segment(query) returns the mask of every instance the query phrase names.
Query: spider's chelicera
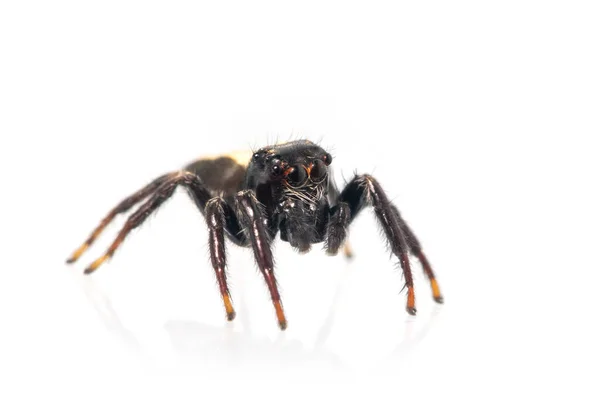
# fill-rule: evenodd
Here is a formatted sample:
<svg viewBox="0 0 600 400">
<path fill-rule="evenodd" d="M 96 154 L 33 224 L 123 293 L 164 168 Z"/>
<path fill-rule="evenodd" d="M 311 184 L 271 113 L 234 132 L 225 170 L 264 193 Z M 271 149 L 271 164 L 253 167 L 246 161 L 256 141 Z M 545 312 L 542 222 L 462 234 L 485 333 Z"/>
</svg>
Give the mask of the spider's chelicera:
<svg viewBox="0 0 600 400">
<path fill-rule="evenodd" d="M 430 282 L 434 299 L 441 304 L 443 300 L 432 269 L 417 238 L 401 216 L 397 208 L 389 201 L 377 180 L 369 175 L 357 175 L 339 192 L 330 173 L 332 156 L 321 147 L 307 140 L 301 140 L 264 147 L 253 153 L 235 153 L 194 161 L 181 170 L 160 176 L 113 208 L 86 240 L 66 262 L 75 262 L 96 239 L 115 216 L 144 201 L 129 218 L 105 254 L 92 263 L 84 272 L 90 274 L 112 256 L 132 230 L 140 225 L 171 196 L 179 185 L 185 187 L 207 222 L 209 233 L 209 246 L 212 265 L 215 270 L 228 321 L 235 317 L 226 278 L 226 263 L 225 240 L 226 235 L 235 244 L 252 248 L 256 261 L 269 289 L 280 328 L 285 329 L 287 325 L 275 277 L 271 244 L 277 235 L 301 252 L 307 252 L 314 243 L 323 243 L 328 254 L 333 255 L 345 244 L 349 225 L 365 206 L 371 206 L 386 236 L 393 254 L 398 257 L 404 275 L 407 292 L 406 312 L 414 315 L 416 311 L 412 274 L 409 261 L 409 252 L 418 258 Z M 352 257 L 347 245 L 344 249 L 346 256 Z"/>
</svg>

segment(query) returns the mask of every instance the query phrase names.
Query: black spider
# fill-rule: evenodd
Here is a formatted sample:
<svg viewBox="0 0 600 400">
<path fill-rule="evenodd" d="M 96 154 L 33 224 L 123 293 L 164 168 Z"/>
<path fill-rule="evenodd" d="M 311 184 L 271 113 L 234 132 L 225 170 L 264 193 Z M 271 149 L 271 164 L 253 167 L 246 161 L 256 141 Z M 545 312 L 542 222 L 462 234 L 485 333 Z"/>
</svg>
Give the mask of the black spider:
<svg viewBox="0 0 600 400">
<path fill-rule="evenodd" d="M 131 231 L 143 223 L 147 217 L 171 196 L 178 185 L 183 185 L 208 223 L 211 261 L 217 277 L 228 320 L 234 319 L 235 313 L 231 303 L 226 277 L 225 234 L 234 244 L 252 247 L 256 261 L 268 286 L 281 330 L 287 326 L 275 278 L 271 244 L 279 231 L 281 239 L 302 252 L 308 251 L 312 244 L 324 242 L 327 253 L 334 255 L 345 242 L 348 226 L 365 206 L 372 205 L 393 253 L 399 258 L 407 288 L 407 313 L 416 314 L 413 280 L 408 257 L 409 251 L 419 259 L 430 282 L 435 301 L 442 303 L 443 299 L 431 267 L 418 240 L 401 216 L 397 208 L 389 201 L 379 183 L 370 175 L 356 176 L 339 192 L 329 171 L 333 156 L 307 139 L 264 147 L 253 153 L 236 153 L 198 160 L 177 171 L 160 176 L 143 188 L 125 199 L 109 212 L 80 248 L 66 262 L 74 263 L 94 241 L 115 216 L 128 210 L 142 200 L 147 199 L 129 218 L 106 253 L 91 264 L 84 272 L 89 274 L 111 257 Z M 351 256 L 350 251 L 346 248 L 346 255 Z"/>
</svg>

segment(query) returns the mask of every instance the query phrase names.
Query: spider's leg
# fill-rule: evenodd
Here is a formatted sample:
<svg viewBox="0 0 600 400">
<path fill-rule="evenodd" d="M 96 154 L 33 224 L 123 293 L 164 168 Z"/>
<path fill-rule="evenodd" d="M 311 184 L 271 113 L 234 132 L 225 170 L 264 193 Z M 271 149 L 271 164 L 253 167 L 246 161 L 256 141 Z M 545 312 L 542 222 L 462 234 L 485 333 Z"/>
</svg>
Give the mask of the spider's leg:
<svg viewBox="0 0 600 400">
<path fill-rule="evenodd" d="M 401 225 L 409 247 L 412 254 L 419 259 L 423 269 L 429 280 L 434 300 L 441 304 L 444 300 L 440 290 L 433 270 L 427 258 L 417 237 L 402 217 L 398 209 L 393 205 L 392 208 L 397 218 Z"/>
<path fill-rule="evenodd" d="M 180 172 L 172 174 L 162 183 L 151 197 L 135 212 L 131 215 L 106 253 L 89 266 L 84 272 L 89 274 L 95 270 L 105 261 L 111 257 L 131 231 L 142 224 L 152 212 L 156 210 L 167 200 L 172 196 L 176 188 L 180 185 L 185 187 L 201 212 L 205 215 L 209 230 L 209 246 L 211 254 L 211 259 L 215 272 L 226 311 L 228 320 L 234 319 L 235 312 L 232 306 L 226 279 L 225 269 L 226 263 L 224 239 L 224 228 L 236 235 L 240 231 L 234 211 L 220 198 L 211 198 L 211 194 L 197 175 L 190 172 Z"/>
<path fill-rule="evenodd" d="M 272 239 L 269 235 L 265 221 L 265 216 L 263 213 L 262 206 L 251 191 L 247 190 L 238 193 L 235 199 L 240 217 L 240 221 L 243 228 L 247 230 L 246 234 L 251 242 L 257 264 L 266 282 L 275 308 L 279 326 L 283 331 L 287 328 L 287 322 L 283 310 L 280 296 L 277 288 L 277 284 L 274 272 L 274 266 L 270 243 Z"/>
<path fill-rule="evenodd" d="M 155 179 L 144 187 L 123 200 L 118 204 L 102 219 L 100 223 L 93 231 L 83 244 L 79 248 L 75 250 L 71 256 L 66 262 L 69 263 L 75 263 L 80 257 L 94 242 L 110 222 L 119 214 L 127 211 L 136 204 L 149 196 L 163 183 L 174 174 L 165 174 Z"/>
<path fill-rule="evenodd" d="M 378 182 L 371 175 L 362 175 L 355 177 L 348 183 L 339 196 L 339 204 L 346 203 L 350 211 L 350 221 L 354 220 L 357 214 L 363 209 L 365 205 L 371 205 L 380 224 L 386 236 L 393 254 L 399 258 L 405 281 L 408 292 L 406 309 L 408 313 L 412 315 L 416 314 L 414 288 L 412 274 L 408 254 L 408 245 L 402 227 L 393 210 L 392 205 Z"/>
<path fill-rule="evenodd" d="M 170 198 L 178 185 L 183 185 L 187 187 L 193 186 L 204 189 L 196 191 L 203 196 L 202 200 L 205 204 L 211 196 L 207 189 L 204 188 L 199 178 L 195 174 L 188 172 L 179 172 L 171 175 L 156 190 L 128 219 L 111 245 L 104 255 L 94 261 L 84 272 L 88 274 L 93 272 L 104 262 L 113 256 L 114 253 L 119 247 L 131 231 L 141 225 L 147 218 L 151 214 L 161 206 L 164 202 Z"/>
<path fill-rule="evenodd" d="M 228 320 L 233 320 L 236 314 L 231 303 L 230 295 L 226 278 L 226 257 L 225 246 L 224 227 L 234 234 L 240 231 L 239 227 L 232 230 L 230 226 L 238 224 L 234 212 L 228 204 L 220 197 L 214 197 L 206 203 L 205 212 L 206 219 L 209 229 L 209 243 L 211 262 L 216 274 L 221 294 L 227 315 Z M 191 189 L 190 194 L 194 197 L 196 196 Z"/>
</svg>

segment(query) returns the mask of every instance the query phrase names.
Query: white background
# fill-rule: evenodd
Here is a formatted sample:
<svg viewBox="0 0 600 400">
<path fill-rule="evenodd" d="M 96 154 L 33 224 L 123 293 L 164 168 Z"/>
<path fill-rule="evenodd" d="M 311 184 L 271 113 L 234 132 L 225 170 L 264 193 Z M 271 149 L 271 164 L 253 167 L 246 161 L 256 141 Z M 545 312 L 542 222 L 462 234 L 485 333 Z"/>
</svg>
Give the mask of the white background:
<svg viewBox="0 0 600 400">
<path fill-rule="evenodd" d="M 592 1 L 415 2 L 315 3 L 256 2 L 4 1 L 0 7 L 0 128 L 2 265 L 0 269 L 0 396 L 4 398 L 230 398 L 368 397 L 389 398 L 538 398 L 551 394 L 565 398 L 598 398 L 598 294 L 599 242 L 598 146 L 600 99 L 600 14 Z M 249 251 L 229 246 L 229 273 L 237 320 L 227 324 L 208 256 L 206 227 L 183 190 L 128 239 L 113 259 L 89 277 L 80 271 L 107 247 L 126 217 L 118 218 L 75 267 L 63 262 L 115 203 L 153 178 L 204 154 L 251 148 L 298 136 L 317 141 L 332 152 L 339 182 L 356 171 L 374 173 L 420 237 L 437 273 L 447 304 L 436 308 L 418 264 L 414 262 L 418 315 L 407 316 L 401 275 L 369 210 L 350 228 L 355 261 L 327 257 L 318 249 L 301 257 L 279 240 L 275 245 L 277 272 L 290 328 L 279 333 L 267 290 Z"/>
</svg>

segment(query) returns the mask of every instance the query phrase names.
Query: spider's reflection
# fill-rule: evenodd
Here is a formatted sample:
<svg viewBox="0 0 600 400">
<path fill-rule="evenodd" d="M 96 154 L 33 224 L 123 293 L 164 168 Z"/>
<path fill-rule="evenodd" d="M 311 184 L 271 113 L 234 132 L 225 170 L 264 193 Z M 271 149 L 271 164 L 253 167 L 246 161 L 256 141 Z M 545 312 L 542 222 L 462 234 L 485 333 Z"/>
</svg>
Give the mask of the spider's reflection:
<svg viewBox="0 0 600 400">
<path fill-rule="evenodd" d="M 164 326 L 172 346 L 173 355 L 181 365 L 209 368 L 211 371 L 228 370 L 235 368 L 246 370 L 258 367 L 270 366 L 278 369 L 283 361 L 287 367 L 299 365 L 305 370 L 316 372 L 324 369 L 340 372 L 353 369 L 339 355 L 327 348 L 327 342 L 335 324 L 336 309 L 344 291 L 344 285 L 348 278 L 351 268 L 347 268 L 339 281 L 325 319 L 319 329 L 316 339 L 312 345 L 308 346 L 300 341 L 287 339 L 285 332 L 280 332 L 275 339 L 255 334 L 248 318 L 249 312 L 244 309 L 244 301 L 240 302 L 241 311 L 238 316 L 242 330 L 235 332 L 232 325 L 216 326 L 196 321 L 176 320 L 167 321 Z M 112 306 L 110 300 L 93 280 L 74 272 L 74 277 L 79 283 L 108 330 L 120 339 L 129 351 L 134 352 L 143 359 L 150 359 L 150 355 L 146 351 L 133 331 L 129 330 L 122 322 L 117 311 Z M 426 336 L 440 310 L 436 308 L 428 315 L 421 315 L 425 320 L 422 326 L 417 328 L 414 319 L 409 317 L 395 347 L 387 356 L 386 360 L 400 359 Z M 356 343 L 360 346 L 360 337 Z M 368 345 L 368 338 L 363 345 Z"/>
</svg>

